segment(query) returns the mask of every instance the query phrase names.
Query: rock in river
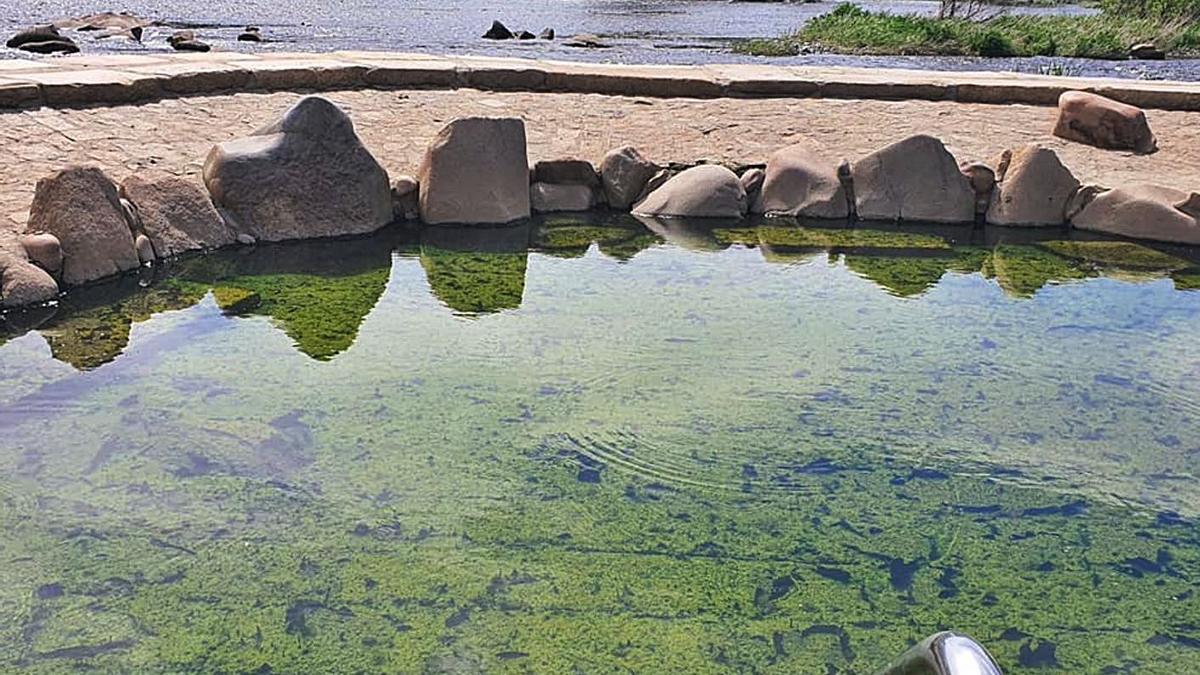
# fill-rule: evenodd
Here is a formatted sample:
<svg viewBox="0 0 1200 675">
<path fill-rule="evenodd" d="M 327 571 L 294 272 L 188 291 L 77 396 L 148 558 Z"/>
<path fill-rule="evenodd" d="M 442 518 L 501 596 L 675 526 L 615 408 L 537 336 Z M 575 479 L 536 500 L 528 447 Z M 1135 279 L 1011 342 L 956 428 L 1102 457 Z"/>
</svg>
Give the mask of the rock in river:
<svg viewBox="0 0 1200 675">
<path fill-rule="evenodd" d="M 940 140 L 926 135 L 915 135 L 883 148 L 854 163 L 852 167 L 852 177 L 858 218 L 866 220 L 943 222 L 948 223 L 973 223 L 975 213 L 975 195 L 969 180 L 960 170 L 957 162 Z"/>
<path fill-rule="evenodd" d="M 740 218 L 747 212 L 746 194 L 738 176 L 727 168 L 717 165 L 701 165 L 684 171 L 673 177 L 633 207 L 635 215 L 657 217 Z"/>
<path fill-rule="evenodd" d="M 302 99 L 279 120 L 247 137 L 214 146 L 204 165 L 203 177 L 214 202 L 237 232 L 265 241 L 329 237 L 369 233 L 389 223 L 392 218 L 392 198 L 387 173 L 361 143 L 347 114 L 327 99 L 313 96 Z"/>
<path fill-rule="evenodd" d="M 428 224 L 502 224 L 529 217 L 531 211 L 526 136 L 524 123 L 521 119 L 471 117 L 454 120 L 440 131 L 426 152 L 417 177 L 420 185 L 420 210 L 423 221 Z"/>
<path fill-rule="evenodd" d="M 501 21 L 495 20 L 489 29 L 482 37 L 486 39 L 497 40 L 506 40 L 513 39 L 515 36 Z"/>
</svg>

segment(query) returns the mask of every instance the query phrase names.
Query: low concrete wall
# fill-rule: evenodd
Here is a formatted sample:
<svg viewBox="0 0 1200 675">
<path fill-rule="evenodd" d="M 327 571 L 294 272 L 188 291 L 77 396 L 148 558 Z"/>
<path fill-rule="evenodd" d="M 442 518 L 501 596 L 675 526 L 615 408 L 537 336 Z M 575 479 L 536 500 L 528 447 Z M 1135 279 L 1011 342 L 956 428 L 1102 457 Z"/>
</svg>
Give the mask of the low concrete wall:
<svg viewBox="0 0 1200 675">
<path fill-rule="evenodd" d="M 783 98 L 806 97 L 856 99 L 957 101 L 967 103 L 1054 105 L 1062 91 L 1075 89 L 1090 91 L 1144 108 L 1200 112 L 1200 83 L 1057 77 L 1008 73 L 971 73 L 855 68 L 752 65 L 636 66 L 478 57 L 455 57 L 383 52 L 337 52 L 325 54 L 278 54 L 260 55 L 233 53 L 77 56 L 36 60 L 0 61 L 0 109 L 107 105 L 222 92 L 299 90 L 314 91 L 371 88 L 470 88 L 494 91 L 538 91 L 710 99 L 726 97 Z"/>
</svg>

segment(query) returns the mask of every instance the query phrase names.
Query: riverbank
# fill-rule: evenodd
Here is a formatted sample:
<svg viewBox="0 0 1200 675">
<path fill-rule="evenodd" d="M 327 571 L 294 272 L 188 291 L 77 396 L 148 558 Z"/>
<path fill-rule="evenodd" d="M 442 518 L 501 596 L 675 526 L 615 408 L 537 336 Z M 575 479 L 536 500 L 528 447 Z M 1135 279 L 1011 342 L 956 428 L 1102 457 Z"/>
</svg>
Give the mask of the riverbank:
<svg viewBox="0 0 1200 675">
<path fill-rule="evenodd" d="M 813 49 L 850 54 L 978 57 L 993 58 L 1028 57 L 1065 57 L 1084 59 L 1153 61 L 1166 58 L 1194 58 L 1200 55 L 1200 26 L 1193 21 L 1191 14 L 1155 15 L 1122 12 L 1115 7 L 1091 16 L 1024 16 L 1001 14 L 986 19 L 944 18 L 902 15 L 872 11 L 849 3 L 809 22 L 790 36 L 776 39 L 746 41 L 736 47 L 739 52 L 762 56 L 790 55 Z"/>
<path fill-rule="evenodd" d="M 777 148 L 805 139 L 817 144 L 831 156 L 856 158 L 914 133 L 940 136 L 960 160 L 987 160 L 1003 149 L 1038 142 L 1056 151 L 1066 164 L 1087 180 L 1109 185 L 1144 183 L 1191 185 L 1200 170 L 1200 112 L 1149 110 L 1148 115 L 1161 149 L 1152 155 L 1107 152 L 1052 137 L 1055 109 L 1043 106 L 920 100 L 871 100 L 859 98 L 658 98 L 581 93 L 512 92 L 445 90 L 332 90 L 325 95 L 351 113 L 363 142 L 393 176 L 414 172 L 427 145 L 448 119 L 471 116 L 513 116 L 527 121 L 530 160 L 575 156 L 597 162 L 609 149 L 625 144 L 635 145 L 661 164 L 705 158 L 731 164 L 761 163 Z M 118 179 L 133 173 L 157 168 L 199 182 L 202 160 L 214 144 L 242 136 L 278 118 L 299 96 L 293 91 L 196 95 L 138 104 L 33 109 L 1 113 L 0 150 L 17 160 L 0 166 L 0 240 L 23 229 L 37 179 L 70 164 L 94 164 Z M 877 85 L 857 84 L 862 92 L 883 91 L 883 77 Z M 853 82 L 837 82 L 826 73 L 826 79 L 850 92 Z M 892 84 L 892 94 L 904 91 L 903 85 Z M 915 95 L 926 90 L 914 85 L 909 90 Z"/>
</svg>

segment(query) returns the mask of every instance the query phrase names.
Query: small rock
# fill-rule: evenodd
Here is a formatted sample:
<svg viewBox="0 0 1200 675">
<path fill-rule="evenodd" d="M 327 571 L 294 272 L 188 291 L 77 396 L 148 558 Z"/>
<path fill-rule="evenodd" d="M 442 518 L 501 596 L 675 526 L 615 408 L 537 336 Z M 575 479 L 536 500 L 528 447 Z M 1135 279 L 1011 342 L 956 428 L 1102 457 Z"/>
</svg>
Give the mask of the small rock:
<svg viewBox="0 0 1200 675">
<path fill-rule="evenodd" d="M 42 232 L 21 235 L 18 240 L 30 261 L 50 273 L 55 275 L 61 272 L 64 258 L 60 241 L 52 234 Z"/>
<path fill-rule="evenodd" d="M 55 26 L 47 24 L 33 27 L 19 32 L 12 37 L 6 42 L 6 46 L 10 48 L 21 48 L 24 44 L 49 42 L 66 39 Z"/>
<path fill-rule="evenodd" d="M 251 235 L 244 233 L 239 233 L 236 238 L 236 243 L 247 246 L 251 246 L 255 245 L 257 241 L 256 238 Z"/>
<path fill-rule="evenodd" d="M 419 219 L 420 215 L 419 206 L 419 183 L 415 177 L 403 175 L 393 180 L 391 186 L 393 205 L 393 215 L 396 221 L 411 221 Z"/>
<path fill-rule="evenodd" d="M 545 160 L 537 162 L 533 167 L 531 182 L 540 182 L 556 184 L 578 184 L 599 187 L 601 183 L 600 175 L 592 164 L 585 160 L 567 159 L 559 160 Z"/>
<path fill-rule="evenodd" d="M 210 51 L 211 47 L 207 44 L 195 38 L 194 32 L 185 30 L 176 32 L 175 34 L 167 38 L 167 42 L 177 51 L 206 52 Z"/>
<path fill-rule="evenodd" d="M 0 307 L 8 309 L 26 307 L 51 301 L 57 298 L 59 291 L 57 283 L 45 270 L 12 254 L 0 253 Z"/>
<path fill-rule="evenodd" d="M 960 171 L 958 163 L 939 139 L 925 135 L 915 135 L 881 149 L 852 164 L 852 176 L 857 216 L 863 220 L 936 222 L 947 223 L 973 223 L 975 214 L 975 194 L 967 177 Z"/>
<path fill-rule="evenodd" d="M 635 215 L 655 217 L 702 218 L 740 218 L 747 212 L 746 194 L 737 175 L 727 168 L 716 165 L 702 165 L 687 170 L 673 177 L 632 208 Z"/>
<path fill-rule="evenodd" d="M 506 40 L 513 39 L 515 36 L 504 24 L 497 20 L 495 20 L 492 25 L 482 37 L 486 39 L 497 40 Z"/>
<path fill-rule="evenodd" d="M 1055 136 L 1105 149 L 1120 150 L 1131 150 L 1145 155 L 1156 151 L 1157 143 L 1143 111 L 1139 108 L 1088 92 L 1076 91 L 1067 91 L 1060 96 L 1058 106 L 1058 118 L 1053 132 Z"/>
<path fill-rule="evenodd" d="M 1011 153 L 1004 180 L 997 184 L 985 218 L 989 224 L 1005 226 L 1058 226 L 1065 222 L 1068 203 L 1080 184 L 1068 168 L 1063 165 L 1054 151 L 1047 148 L 1030 144 Z"/>
<path fill-rule="evenodd" d="M 656 172 L 646 183 L 634 203 L 642 201 L 651 193 L 659 188 L 674 176 L 677 172 L 667 168 L 663 168 Z"/>
<path fill-rule="evenodd" d="M 139 261 L 132 235 L 121 204 L 116 185 L 98 167 L 74 166 L 37 181 L 27 228 L 27 233 L 50 233 L 58 238 L 64 257 L 62 279 L 65 285 L 72 286 L 96 280 L 139 268 Z"/>
<path fill-rule="evenodd" d="M 752 212 L 766 215 L 836 219 L 846 219 L 849 215 L 849 200 L 838 174 L 838 167 L 821 156 L 817 148 L 807 143 L 799 143 L 779 150 L 772 154 L 768 161 L 761 191 L 750 207 Z"/>
<path fill-rule="evenodd" d="M 603 41 L 600 37 L 593 34 L 584 34 L 578 34 L 570 38 L 562 44 L 569 47 L 593 49 L 604 49 L 612 46 Z"/>
<path fill-rule="evenodd" d="M 752 168 L 745 171 L 740 178 L 743 188 L 747 195 L 748 203 L 752 203 L 759 193 L 765 180 L 765 171 L 760 168 Z"/>
<path fill-rule="evenodd" d="M 148 237 L 143 234 L 139 234 L 135 239 L 135 247 L 140 263 L 144 266 L 152 264 L 156 258 L 153 245 Z"/>
<path fill-rule="evenodd" d="M 619 210 L 628 210 L 639 197 L 647 183 L 660 169 L 657 165 L 644 158 L 636 148 L 627 146 L 610 151 L 602 161 L 600 171 L 607 202 L 611 208 Z"/>
<path fill-rule="evenodd" d="M 132 14 L 125 13 L 103 12 L 89 15 L 56 21 L 54 24 L 58 29 L 77 30 L 83 32 L 107 30 L 126 30 L 154 25 L 154 22 L 145 19 Z"/>
<path fill-rule="evenodd" d="M 539 34 L 537 39 L 546 40 L 555 40 L 555 30 L 549 27 L 542 30 Z"/>
<path fill-rule="evenodd" d="M 1166 57 L 1166 52 L 1158 48 L 1152 43 L 1140 43 L 1131 47 L 1129 55 L 1131 59 L 1138 60 L 1164 60 Z"/>
<path fill-rule="evenodd" d="M 259 28 L 254 26 L 247 26 L 242 33 L 238 35 L 237 40 L 243 42 L 263 42 L 263 37 Z"/>
<path fill-rule="evenodd" d="M 980 162 L 964 162 L 959 165 L 962 173 L 967 177 L 976 196 L 976 213 L 980 214 L 986 212 L 990 204 L 993 191 L 996 184 L 996 173 L 990 166 Z"/>
<path fill-rule="evenodd" d="M 1072 218 L 1071 225 L 1079 229 L 1102 232 L 1131 238 L 1192 245 L 1200 244 L 1200 207 L 1200 195 L 1162 186 L 1146 185 L 1133 185 L 1106 191 L 1097 195 Z"/>
<path fill-rule="evenodd" d="M 536 35 L 531 32 L 523 30 L 516 35 L 517 40 L 532 40 L 536 39 Z"/>
<path fill-rule="evenodd" d="M 1108 191 L 1108 188 L 1092 184 L 1088 185 L 1081 185 L 1074 193 L 1068 201 L 1065 214 L 1068 222 L 1072 221 L 1098 196 Z"/>
<path fill-rule="evenodd" d="M 530 196 L 532 211 L 539 213 L 566 212 L 580 212 L 590 210 L 595 204 L 595 191 L 593 187 L 581 184 L 559 184 L 536 182 L 530 186 Z"/>
<path fill-rule="evenodd" d="M 422 220 L 427 224 L 502 224 L 529 217 L 531 212 L 526 136 L 524 122 L 518 118 L 495 118 L 471 117 L 454 120 L 440 131 L 426 152 L 417 176 L 420 186 L 420 209 Z"/>
</svg>

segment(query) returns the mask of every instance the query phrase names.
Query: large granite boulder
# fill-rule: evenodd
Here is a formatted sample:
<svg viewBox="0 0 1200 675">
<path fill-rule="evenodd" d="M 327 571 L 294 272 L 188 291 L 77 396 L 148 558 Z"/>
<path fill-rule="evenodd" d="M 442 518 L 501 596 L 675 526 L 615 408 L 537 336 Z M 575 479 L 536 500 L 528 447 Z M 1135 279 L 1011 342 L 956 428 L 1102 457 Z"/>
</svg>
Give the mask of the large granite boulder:
<svg viewBox="0 0 1200 675">
<path fill-rule="evenodd" d="M 360 141 L 347 114 L 325 98 L 307 97 L 298 102 L 277 122 L 247 137 L 216 145 L 207 158 L 202 175 L 214 202 L 237 232 L 246 233 L 259 240 L 276 241 L 372 233 L 392 220 L 392 200 L 388 175 Z"/>
<path fill-rule="evenodd" d="M 654 217 L 703 218 L 739 218 L 745 215 L 747 208 L 745 191 L 739 178 L 733 171 L 718 165 L 700 165 L 686 170 L 673 177 L 633 207 L 635 215 Z"/>
<path fill-rule="evenodd" d="M 190 251 L 220 248 L 235 243 L 237 233 L 223 220 L 206 192 L 194 182 L 165 173 L 129 176 L 121 185 L 121 196 L 134 205 L 138 214 L 142 231 L 149 239 L 158 258 L 175 256 Z"/>
<path fill-rule="evenodd" d="M 1138 153 L 1153 153 L 1157 148 L 1157 142 L 1150 128 L 1144 112 L 1140 109 L 1099 95 L 1080 91 L 1068 91 L 1061 94 L 1058 104 L 1058 117 L 1053 133 L 1059 137 L 1105 149 L 1122 150 L 1132 150 Z"/>
<path fill-rule="evenodd" d="M 628 210 L 640 197 L 647 182 L 659 172 L 660 167 L 646 159 L 636 148 L 627 146 L 610 151 L 603 159 L 600 170 L 605 196 L 608 204 L 611 208 L 619 210 Z"/>
<path fill-rule="evenodd" d="M 958 164 L 940 140 L 926 135 L 915 135 L 883 148 L 854 163 L 851 170 L 857 215 L 860 219 L 894 221 L 901 220 L 952 223 L 970 223 L 974 221 L 975 195 L 969 180 L 961 171 Z"/>
<path fill-rule="evenodd" d="M 1031 144 L 1010 152 L 1004 179 L 996 185 L 985 219 L 989 224 L 1011 226 L 1058 226 L 1065 223 L 1068 203 L 1081 184 L 1068 168 L 1063 165 L 1054 150 Z"/>
<path fill-rule="evenodd" d="M 773 153 L 768 160 L 765 179 L 760 194 L 750 208 L 753 213 L 781 216 L 793 216 L 835 219 L 846 219 L 849 215 L 849 205 L 846 192 L 839 179 L 837 165 L 822 158 L 817 150 L 808 144 L 802 143 L 786 147 Z"/>
<path fill-rule="evenodd" d="M 502 224 L 530 217 L 529 169 L 524 121 L 514 118 L 493 118 L 472 117 L 454 120 L 440 131 L 426 152 L 418 173 L 421 218 L 428 224 Z"/>
<path fill-rule="evenodd" d="M 59 294 L 58 285 L 49 273 L 18 255 L 0 251 L 0 308 L 9 309 L 29 306 L 54 300 Z"/>
<path fill-rule="evenodd" d="M 26 231 L 30 233 L 50 233 L 59 239 L 64 258 L 61 280 L 67 286 L 85 283 L 138 268 L 139 262 L 132 233 L 119 198 L 116 184 L 97 167 L 73 166 L 38 181 Z"/>
<path fill-rule="evenodd" d="M 1076 228 L 1113 234 L 1132 238 L 1195 245 L 1200 243 L 1200 194 L 1183 192 L 1172 188 L 1149 185 L 1133 185 L 1103 192 L 1097 195 L 1073 217 L 1072 224 Z"/>
</svg>

